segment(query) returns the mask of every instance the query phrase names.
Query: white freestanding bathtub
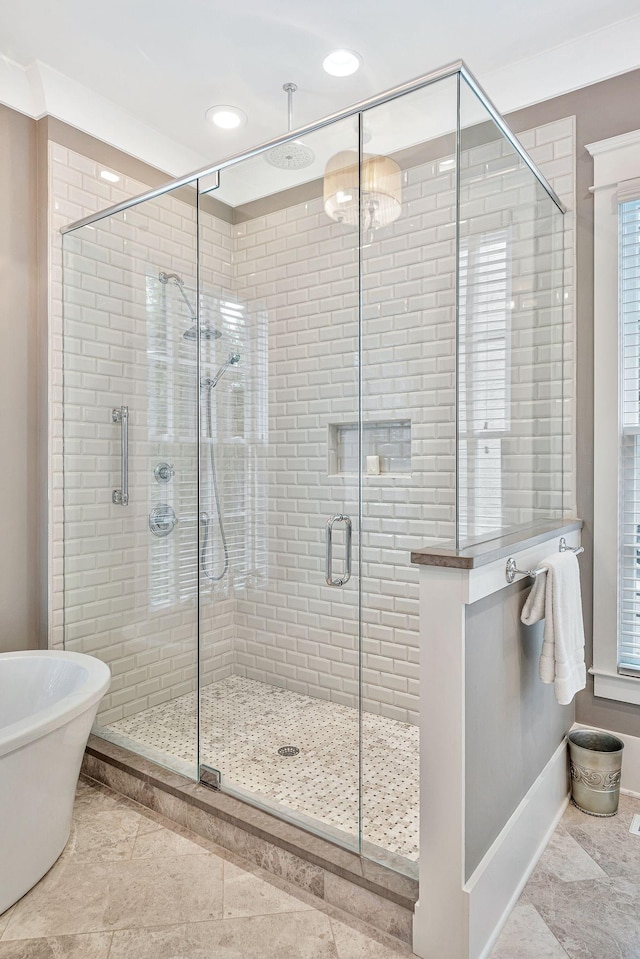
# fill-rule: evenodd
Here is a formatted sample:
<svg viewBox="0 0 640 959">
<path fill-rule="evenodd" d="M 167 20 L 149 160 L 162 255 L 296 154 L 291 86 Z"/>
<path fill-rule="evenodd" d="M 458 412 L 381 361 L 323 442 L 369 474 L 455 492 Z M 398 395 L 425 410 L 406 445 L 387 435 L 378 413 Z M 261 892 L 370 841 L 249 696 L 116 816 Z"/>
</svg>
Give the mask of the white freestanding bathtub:
<svg viewBox="0 0 640 959">
<path fill-rule="evenodd" d="M 99 703 L 110 684 L 110 671 L 104 663 L 88 655 L 53 651 L 26 651 L 0 654 L 0 914 L 28 891 L 48 870 L 62 852 L 70 834 L 74 795 L 84 750 Z"/>
</svg>

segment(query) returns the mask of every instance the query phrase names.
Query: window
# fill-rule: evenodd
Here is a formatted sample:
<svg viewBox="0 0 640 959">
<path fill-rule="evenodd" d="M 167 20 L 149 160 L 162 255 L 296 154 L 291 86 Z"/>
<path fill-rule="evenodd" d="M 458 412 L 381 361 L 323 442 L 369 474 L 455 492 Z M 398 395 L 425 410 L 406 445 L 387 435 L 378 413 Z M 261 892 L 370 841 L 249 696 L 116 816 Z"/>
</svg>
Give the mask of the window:
<svg viewBox="0 0 640 959">
<path fill-rule="evenodd" d="M 502 495 L 503 469 L 502 461 L 503 441 L 509 430 L 510 386 L 509 340 L 511 288 L 511 243 L 508 229 L 463 238 L 460 246 L 459 341 L 459 372 L 460 472 L 459 485 L 460 507 L 460 532 L 464 539 L 474 539 L 497 533 L 504 525 Z"/>
<path fill-rule="evenodd" d="M 618 218 L 619 230 L 619 299 L 620 375 L 621 388 L 620 405 L 621 433 L 620 441 L 620 502 L 619 519 L 620 579 L 618 645 L 618 672 L 640 676 L 640 364 L 640 197 L 619 204 Z"/>
<path fill-rule="evenodd" d="M 594 652 L 593 657 L 594 695 L 640 705 L 640 131 L 587 146 L 594 159 L 594 247 L 595 251 L 594 404 Z"/>
</svg>

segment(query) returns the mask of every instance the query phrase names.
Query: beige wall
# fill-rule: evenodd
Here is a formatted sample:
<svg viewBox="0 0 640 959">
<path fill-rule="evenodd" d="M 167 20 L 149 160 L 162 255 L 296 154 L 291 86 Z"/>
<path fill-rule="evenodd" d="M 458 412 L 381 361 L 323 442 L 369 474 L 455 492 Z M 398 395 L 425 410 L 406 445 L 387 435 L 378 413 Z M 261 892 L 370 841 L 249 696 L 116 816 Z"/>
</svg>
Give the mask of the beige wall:
<svg viewBox="0 0 640 959">
<path fill-rule="evenodd" d="M 39 386 L 38 363 L 37 292 L 37 122 L 0 105 L 0 449 L 2 453 L 0 471 L 0 502 L 2 506 L 2 547 L 0 551 L 0 652 L 38 646 L 41 635 L 39 625 L 39 586 L 38 513 L 39 507 L 37 413 Z"/>
<path fill-rule="evenodd" d="M 593 603 L 598 599 L 597 584 L 593 583 L 593 239 L 593 199 L 589 189 L 593 182 L 593 164 L 584 144 L 640 129 L 640 69 L 536 105 L 508 116 L 507 120 L 515 133 L 570 115 L 576 116 L 576 186 L 577 303 L 577 514 L 586 522 L 583 534 L 585 554 L 581 561 L 584 617 L 587 642 L 587 665 L 591 664 L 592 624 Z M 576 700 L 576 721 L 640 737 L 640 707 L 597 698 L 593 694 L 593 680 L 589 676 L 587 689 Z"/>
<path fill-rule="evenodd" d="M 132 176 L 139 175 L 152 187 L 169 180 L 167 175 L 50 117 L 36 122 L 0 104 L 0 360 L 0 449 L 3 457 L 0 472 L 0 502 L 3 508 L 2 545 L 0 552 L 0 651 L 47 646 L 48 592 L 47 565 L 48 548 L 48 472 L 47 455 L 48 394 L 47 381 L 48 355 L 48 139 L 80 147 L 84 153 L 108 165 L 116 162 Z"/>
</svg>

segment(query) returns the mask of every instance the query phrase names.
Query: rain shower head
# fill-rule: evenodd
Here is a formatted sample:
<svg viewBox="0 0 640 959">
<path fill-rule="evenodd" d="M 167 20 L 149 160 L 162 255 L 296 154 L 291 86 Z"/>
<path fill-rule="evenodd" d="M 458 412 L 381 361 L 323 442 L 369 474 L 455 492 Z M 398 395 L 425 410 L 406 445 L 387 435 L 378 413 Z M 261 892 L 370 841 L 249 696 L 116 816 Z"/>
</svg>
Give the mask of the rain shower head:
<svg viewBox="0 0 640 959">
<path fill-rule="evenodd" d="M 199 331 L 200 339 L 208 341 L 220 338 L 222 334 L 219 330 L 208 326 L 201 325 Z M 194 324 L 183 333 L 183 338 L 188 341 L 195 341 L 198 337 L 198 326 Z"/>
<path fill-rule="evenodd" d="M 205 325 L 201 325 L 198 331 L 197 317 L 191 303 L 184 290 L 184 281 L 178 274 L 161 271 L 158 275 L 158 280 L 165 285 L 171 280 L 175 282 L 189 310 L 190 315 L 194 325 L 187 329 L 183 334 L 183 338 L 188 341 L 197 341 L 199 332 L 200 339 L 208 341 L 220 338 L 222 334 L 219 330 L 213 328 Z"/>
<path fill-rule="evenodd" d="M 299 170 L 310 166 L 315 160 L 315 153 L 300 141 L 290 141 L 274 148 L 265 154 L 265 161 L 276 168 L 286 170 Z M 289 82 L 283 85 L 283 90 L 287 93 L 288 101 L 288 127 L 289 133 L 293 128 L 293 94 L 297 89 L 297 84 Z"/>
</svg>

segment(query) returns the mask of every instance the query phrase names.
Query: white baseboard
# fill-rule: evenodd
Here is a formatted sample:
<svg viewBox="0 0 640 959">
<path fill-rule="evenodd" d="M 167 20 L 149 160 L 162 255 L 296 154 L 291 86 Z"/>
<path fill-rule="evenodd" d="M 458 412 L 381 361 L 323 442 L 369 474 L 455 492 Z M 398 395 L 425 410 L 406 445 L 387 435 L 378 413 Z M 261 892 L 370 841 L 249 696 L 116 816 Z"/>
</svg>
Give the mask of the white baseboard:
<svg viewBox="0 0 640 959">
<path fill-rule="evenodd" d="M 621 781 L 621 792 L 630 796 L 640 797 L 640 737 L 632 736 L 609 730 L 598 730 L 610 733 L 620 739 L 624 744 Z M 598 728 L 576 723 L 571 729 L 596 729 Z"/>
<path fill-rule="evenodd" d="M 569 801 L 569 784 L 566 740 L 564 740 L 531 787 L 464 887 L 468 900 L 469 932 L 469 959 L 487 959 L 503 926 L 563 814 Z"/>
</svg>

